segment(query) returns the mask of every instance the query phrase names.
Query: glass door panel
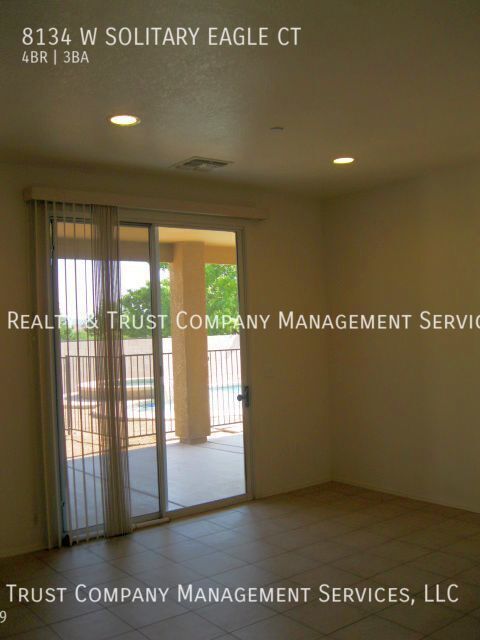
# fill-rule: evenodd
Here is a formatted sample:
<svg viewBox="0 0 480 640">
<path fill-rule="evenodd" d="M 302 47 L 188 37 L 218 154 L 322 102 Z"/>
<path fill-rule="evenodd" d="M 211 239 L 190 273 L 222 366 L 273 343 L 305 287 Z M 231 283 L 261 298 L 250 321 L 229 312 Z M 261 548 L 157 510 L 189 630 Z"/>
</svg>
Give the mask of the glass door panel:
<svg viewBox="0 0 480 640">
<path fill-rule="evenodd" d="M 55 311 L 61 315 L 60 326 L 57 335 L 57 355 L 59 362 L 57 378 L 63 440 L 60 444 L 63 454 L 65 510 L 65 529 L 72 532 L 83 531 L 99 534 L 103 526 L 103 498 L 100 477 L 100 460 L 98 418 L 95 388 L 96 375 L 93 333 L 89 320 L 93 315 L 93 276 L 90 241 L 91 237 L 91 225 L 88 219 L 64 217 L 56 217 L 52 224 L 55 250 L 54 272 L 55 290 Z"/>
<path fill-rule="evenodd" d="M 122 225 L 120 229 L 121 302 L 123 347 L 125 367 L 128 431 L 128 450 L 132 517 L 138 517 L 160 513 L 157 446 L 157 428 L 155 406 L 155 386 L 152 330 L 148 315 L 152 315 L 149 243 L 149 230 L 147 226 Z"/>
<path fill-rule="evenodd" d="M 91 225 L 87 218 L 62 218 L 57 217 L 53 225 L 56 238 L 54 272 L 56 310 L 62 317 L 57 338 L 57 348 L 59 400 L 63 442 L 61 441 L 66 527 L 70 531 L 86 531 L 88 535 L 99 535 L 103 526 L 103 505 L 96 374 L 97 368 L 94 339 L 93 266 L 91 255 Z M 145 322 L 146 315 L 151 312 L 149 242 L 148 227 L 126 226 L 120 227 L 120 258 L 122 314 L 126 321 L 123 331 L 124 368 L 126 381 L 128 436 L 128 454 L 132 517 L 143 517 L 160 512 L 158 479 L 156 422 L 154 416 L 152 331 Z"/>
<path fill-rule="evenodd" d="M 179 228 L 159 227 L 160 287 L 162 322 L 164 429 L 166 468 L 167 510 L 172 511 L 246 494 L 242 404 L 236 399 L 242 390 L 240 341 L 236 321 L 239 311 L 236 235 L 232 232 Z"/>
</svg>

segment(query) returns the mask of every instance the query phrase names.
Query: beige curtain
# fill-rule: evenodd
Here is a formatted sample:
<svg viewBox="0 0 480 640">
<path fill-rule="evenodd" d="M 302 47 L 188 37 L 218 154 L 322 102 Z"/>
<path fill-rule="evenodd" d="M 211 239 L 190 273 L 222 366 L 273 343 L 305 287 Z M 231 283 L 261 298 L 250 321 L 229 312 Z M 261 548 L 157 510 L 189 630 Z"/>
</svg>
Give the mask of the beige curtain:
<svg viewBox="0 0 480 640">
<path fill-rule="evenodd" d="M 95 205 L 92 209 L 92 249 L 93 301 L 95 320 L 94 334 L 96 387 L 101 473 L 104 503 L 104 532 L 106 536 L 122 535 L 131 531 L 131 518 L 128 455 L 128 431 L 125 378 L 122 335 L 120 325 L 121 303 L 120 267 L 119 252 L 119 229 L 117 208 Z"/>
</svg>

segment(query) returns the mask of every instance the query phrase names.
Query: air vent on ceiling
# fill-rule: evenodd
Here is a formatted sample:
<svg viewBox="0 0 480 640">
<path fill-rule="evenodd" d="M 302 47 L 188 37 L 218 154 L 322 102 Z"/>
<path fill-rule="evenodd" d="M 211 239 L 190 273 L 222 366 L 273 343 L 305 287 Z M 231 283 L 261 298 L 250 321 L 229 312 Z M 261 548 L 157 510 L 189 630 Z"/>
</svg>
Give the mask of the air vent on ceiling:
<svg viewBox="0 0 480 640">
<path fill-rule="evenodd" d="M 180 162 L 173 165 L 174 168 L 193 171 L 210 171 L 227 166 L 233 162 L 221 160 L 201 157 L 196 156 Z"/>
</svg>

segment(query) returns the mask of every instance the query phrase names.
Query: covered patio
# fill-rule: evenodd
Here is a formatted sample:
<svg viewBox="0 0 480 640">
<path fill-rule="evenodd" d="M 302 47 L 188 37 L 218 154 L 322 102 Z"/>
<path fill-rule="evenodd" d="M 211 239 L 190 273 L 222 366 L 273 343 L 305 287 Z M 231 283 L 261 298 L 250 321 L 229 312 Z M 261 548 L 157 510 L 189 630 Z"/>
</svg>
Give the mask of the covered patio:
<svg viewBox="0 0 480 640">
<path fill-rule="evenodd" d="M 242 424 L 230 425 L 228 431 L 216 431 L 202 444 L 187 444 L 171 440 L 166 446 L 166 466 L 168 493 L 168 510 L 172 511 L 245 493 L 245 479 Z M 76 528 L 101 524 L 102 502 L 100 468 L 101 460 L 97 452 L 86 456 L 71 458 L 67 462 L 72 524 Z M 152 444 L 130 447 L 128 455 L 130 474 L 132 516 L 139 516 L 159 512 L 159 502 L 157 464 L 157 448 Z"/>
</svg>

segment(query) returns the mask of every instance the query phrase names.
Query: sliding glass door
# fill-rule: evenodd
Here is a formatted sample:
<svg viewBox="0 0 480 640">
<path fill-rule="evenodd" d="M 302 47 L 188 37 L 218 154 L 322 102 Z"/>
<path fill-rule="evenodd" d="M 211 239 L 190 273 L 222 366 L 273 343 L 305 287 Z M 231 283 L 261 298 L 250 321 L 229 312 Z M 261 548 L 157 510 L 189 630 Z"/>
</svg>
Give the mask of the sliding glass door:
<svg viewBox="0 0 480 640">
<path fill-rule="evenodd" d="M 166 227 L 149 224 L 131 224 L 126 221 L 119 226 L 118 253 L 120 284 L 122 400 L 127 439 L 129 509 L 132 520 L 148 520 L 186 509 L 243 496 L 247 493 L 243 420 L 246 401 L 242 379 L 243 364 L 238 322 L 239 308 L 239 291 L 236 232 Z M 104 456 L 101 446 L 99 403 L 98 357 L 95 345 L 94 271 L 91 250 L 91 223 L 86 215 L 56 217 L 52 223 L 54 242 L 53 276 L 55 312 L 62 317 L 56 338 L 57 390 L 65 529 L 101 536 L 105 501 L 105 481 L 101 473 Z"/>
</svg>

